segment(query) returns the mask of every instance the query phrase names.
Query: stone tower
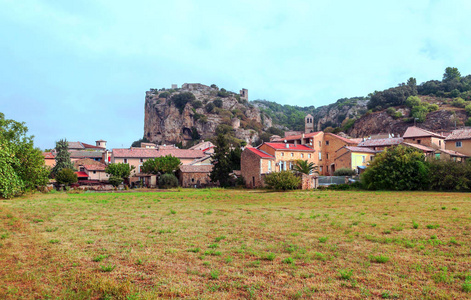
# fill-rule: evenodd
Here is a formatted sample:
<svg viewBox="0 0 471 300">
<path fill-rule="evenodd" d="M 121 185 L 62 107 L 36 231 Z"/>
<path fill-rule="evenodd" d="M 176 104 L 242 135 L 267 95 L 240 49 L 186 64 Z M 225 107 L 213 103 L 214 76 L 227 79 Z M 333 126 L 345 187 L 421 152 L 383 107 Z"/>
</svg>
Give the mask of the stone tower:
<svg viewBox="0 0 471 300">
<path fill-rule="evenodd" d="M 244 89 L 240 90 L 240 98 L 244 100 L 248 101 L 248 90 L 243 88 Z"/>
<path fill-rule="evenodd" d="M 305 133 L 309 133 L 314 132 L 314 128 L 313 117 L 311 114 L 308 114 L 305 118 Z"/>
</svg>

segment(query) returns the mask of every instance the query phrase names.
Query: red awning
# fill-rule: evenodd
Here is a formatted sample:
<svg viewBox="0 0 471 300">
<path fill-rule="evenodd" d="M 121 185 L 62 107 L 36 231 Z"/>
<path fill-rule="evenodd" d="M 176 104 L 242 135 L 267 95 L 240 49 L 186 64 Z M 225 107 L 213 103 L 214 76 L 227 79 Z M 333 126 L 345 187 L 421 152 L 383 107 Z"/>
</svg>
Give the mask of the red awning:
<svg viewBox="0 0 471 300">
<path fill-rule="evenodd" d="M 87 178 L 90 177 L 86 174 L 88 173 L 82 172 L 74 172 L 76 173 L 78 178 Z"/>
</svg>

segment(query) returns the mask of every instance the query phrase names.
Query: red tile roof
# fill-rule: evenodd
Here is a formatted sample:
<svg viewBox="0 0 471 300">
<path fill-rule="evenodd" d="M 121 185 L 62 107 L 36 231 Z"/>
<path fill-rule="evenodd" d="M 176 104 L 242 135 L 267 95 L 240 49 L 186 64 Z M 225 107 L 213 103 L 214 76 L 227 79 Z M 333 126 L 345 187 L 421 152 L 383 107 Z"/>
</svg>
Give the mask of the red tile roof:
<svg viewBox="0 0 471 300">
<path fill-rule="evenodd" d="M 106 169 L 106 165 L 102 164 L 97 164 L 95 165 L 85 165 L 83 166 L 85 169 L 93 171 L 93 170 L 98 171 L 104 171 Z"/>
<path fill-rule="evenodd" d="M 428 137 L 433 137 L 442 138 L 444 139 L 445 137 L 436 133 L 429 131 L 413 126 L 409 127 L 408 127 L 403 136 L 403 138 Z"/>
<path fill-rule="evenodd" d="M 213 169 L 213 165 L 181 165 L 180 167 L 180 171 L 183 173 L 210 173 L 212 170 Z"/>
<path fill-rule="evenodd" d="M 315 150 L 305 145 L 297 144 L 298 145 L 286 143 L 263 143 L 266 145 L 276 150 L 295 151 L 313 151 Z M 287 146 L 288 144 L 288 148 Z"/>
<path fill-rule="evenodd" d="M 468 157 L 467 155 L 457 152 L 453 150 L 446 150 L 440 149 L 437 151 L 439 151 L 449 154 L 451 156 L 463 157 L 464 158 Z"/>
<path fill-rule="evenodd" d="M 471 129 L 461 129 L 457 130 L 454 130 L 451 134 L 447 136 L 445 140 L 447 141 L 452 140 L 458 140 L 471 139 Z"/>
<path fill-rule="evenodd" d="M 348 144 L 359 144 L 355 141 L 353 141 L 349 139 L 342 137 L 338 135 L 336 135 L 332 133 L 326 133 L 326 135 L 330 135 L 335 137 L 339 139 Z"/>
<path fill-rule="evenodd" d="M 113 149 L 112 151 L 115 158 L 152 158 L 164 156 L 169 155 L 182 159 L 187 158 L 200 158 L 206 155 L 200 150 L 178 149 L 167 149 L 159 150 L 155 149 L 135 148 L 130 149 L 126 148 L 127 149 Z"/>
<path fill-rule="evenodd" d="M 246 149 L 254 153 L 260 157 L 263 158 L 267 158 L 274 159 L 274 156 L 271 155 L 267 153 L 256 148 L 252 148 L 246 147 Z"/>
<path fill-rule="evenodd" d="M 53 154 L 50 152 L 43 152 L 42 155 L 43 155 L 45 159 L 53 159 L 55 158 L 54 154 Z"/>
<path fill-rule="evenodd" d="M 83 148 L 90 149 L 99 149 L 103 150 L 104 149 L 103 147 L 99 147 L 97 146 L 84 143 L 80 143 L 85 147 Z"/>
<path fill-rule="evenodd" d="M 362 142 L 357 145 L 360 147 L 384 147 L 388 146 L 401 144 L 403 142 L 403 138 L 387 138 L 383 139 L 369 139 Z"/>
<path fill-rule="evenodd" d="M 82 178 L 86 177 L 86 178 L 90 177 L 84 172 L 75 172 L 76 175 L 77 173 L 77 177 Z"/>
<path fill-rule="evenodd" d="M 415 148 L 425 152 L 435 152 L 435 149 L 419 144 L 416 144 L 404 142 L 402 144 L 407 146 Z"/>
</svg>

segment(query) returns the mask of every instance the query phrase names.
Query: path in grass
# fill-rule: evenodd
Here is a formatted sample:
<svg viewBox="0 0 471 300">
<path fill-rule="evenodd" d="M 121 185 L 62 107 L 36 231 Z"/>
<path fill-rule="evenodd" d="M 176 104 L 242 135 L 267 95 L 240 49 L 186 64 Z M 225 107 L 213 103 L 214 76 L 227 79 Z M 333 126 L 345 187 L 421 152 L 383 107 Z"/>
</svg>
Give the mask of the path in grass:
<svg viewBox="0 0 471 300">
<path fill-rule="evenodd" d="M 323 191 L 279 193 L 259 191 L 208 189 L 161 193 L 130 193 L 60 194 L 38 195 L 17 199 L 0 201 L 0 255 L 0 295 L 12 298 L 59 296 L 63 298 L 115 297 L 148 298 L 162 297 L 217 298 L 390 298 L 469 298 L 471 290 L 471 203 L 469 194 L 448 193 L 338 192 Z"/>
</svg>

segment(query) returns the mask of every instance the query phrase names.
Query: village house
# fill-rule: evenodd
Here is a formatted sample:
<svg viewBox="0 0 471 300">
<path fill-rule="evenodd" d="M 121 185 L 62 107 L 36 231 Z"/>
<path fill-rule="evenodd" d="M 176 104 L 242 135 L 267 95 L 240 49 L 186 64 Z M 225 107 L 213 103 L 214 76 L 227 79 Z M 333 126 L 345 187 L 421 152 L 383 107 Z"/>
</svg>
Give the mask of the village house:
<svg viewBox="0 0 471 300">
<path fill-rule="evenodd" d="M 335 166 L 336 170 L 343 168 L 345 168 L 357 171 L 357 173 L 361 173 L 361 170 L 364 170 L 373 161 L 375 156 L 378 151 L 368 148 L 364 147 L 350 146 L 344 146 L 336 151 Z"/>
<path fill-rule="evenodd" d="M 403 143 L 403 138 L 398 137 L 400 138 L 391 138 L 371 139 L 367 139 L 363 141 L 358 144 L 358 147 L 364 147 L 379 151 L 379 150 L 383 150 L 388 147 L 400 145 L 399 144 Z"/>
<path fill-rule="evenodd" d="M 209 175 L 213 168 L 213 165 L 181 165 L 179 170 L 177 172 L 178 177 L 180 186 L 185 187 L 191 187 L 198 188 L 205 187 L 211 184 L 211 181 Z"/>
<path fill-rule="evenodd" d="M 347 146 L 357 146 L 357 142 L 340 136 L 332 133 L 324 133 L 324 141 L 323 156 L 320 151 L 318 155 L 319 157 L 319 163 L 320 167 L 318 172 L 323 175 L 328 175 L 332 176 L 337 168 L 335 161 L 338 156 L 337 150 L 338 150 Z"/>
<path fill-rule="evenodd" d="M 54 167 L 56 163 L 55 159 L 55 155 L 51 152 L 43 152 L 42 154 L 44 158 L 45 162 L 45 165 L 51 168 L 53 168 Z"/>
<path fill-rule="evenodd" d="M 452 133 L 446 137 L 445 142 L 445 149 L 454 151 L 464 155 L 471 158 L 471 129 L 460 129 L 452 131 Z"/>
<path fill-rule="evenodd" d="M 439 135 L 439 134 L 422 129 L 415 126 L 410 126 L 412 127 L 408 127 L 403 136 L 404 143 L 417 144 L 426 146 L 435 149 L 445 149 L 445 136 Z"/>
<path fill-rule="evenodd" d="M 241 155 L 241 174 L 246 183 L 246 187 L 254 188 L 264 186 L 264 175 L 273 172 L 278 172 L 284 170 L 293 170 L 296 160 L 306 160 L 310 162 L 316 163 L 316 159 L 315 150 L 305 145 L 298 144 L 282 143 L 264 143 L 256 148 L 246 147 Z"/>
</svg>

